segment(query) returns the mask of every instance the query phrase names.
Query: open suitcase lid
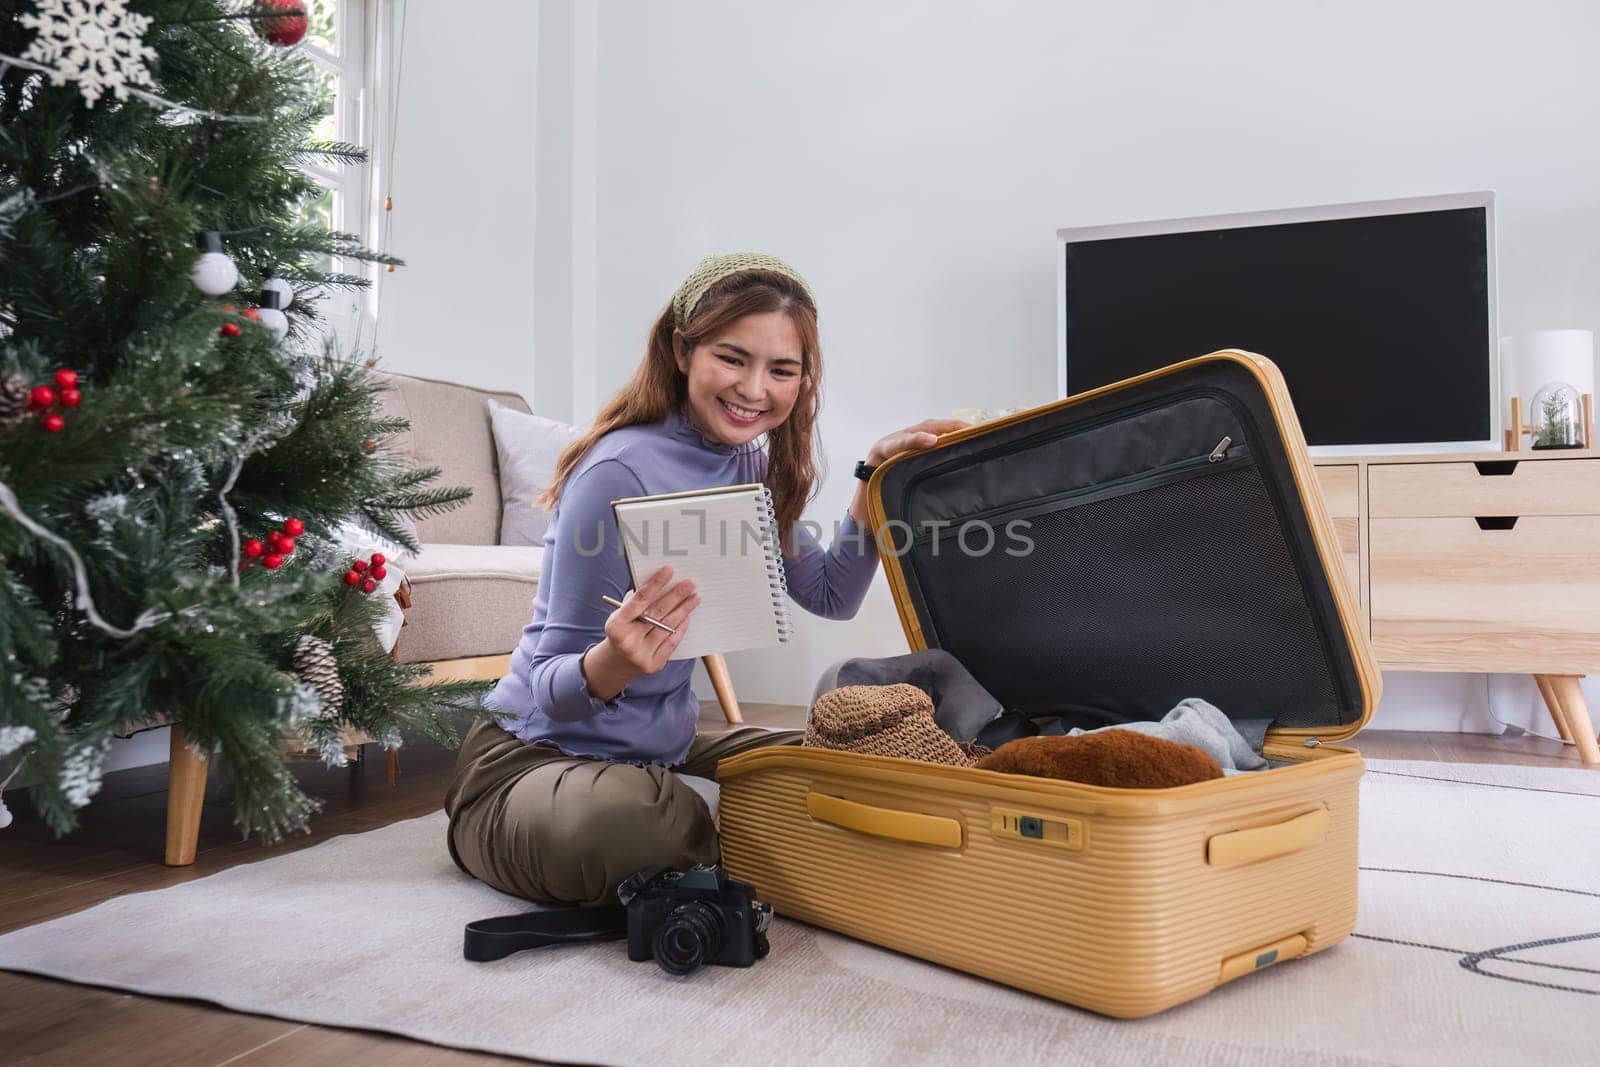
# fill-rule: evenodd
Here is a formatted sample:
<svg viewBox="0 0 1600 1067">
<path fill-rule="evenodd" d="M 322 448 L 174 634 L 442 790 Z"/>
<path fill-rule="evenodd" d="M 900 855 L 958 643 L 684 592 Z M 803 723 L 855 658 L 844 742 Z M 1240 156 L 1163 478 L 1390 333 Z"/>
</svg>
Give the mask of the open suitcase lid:
<svg viewBox="0 0 1600 1067">
<path fill-rule="evenodd" d="M 881 465 L 869 481 L 869 515 L 911 649 L 937 647 L 951 652 L 1005 707 L 1033 715 L 1061 715 L 1067 727 L 1159 719 L 1186 697 L 1203 697 L 1237 720 L 1270 719 L 1272 738 L 1350 738 L 1372 717 L 1382 684 L 1286 384 L 1273 362 L 1253 354 L 1227 349 L 942 437 L 932 450 L 899 455 Z"/>
</svg>

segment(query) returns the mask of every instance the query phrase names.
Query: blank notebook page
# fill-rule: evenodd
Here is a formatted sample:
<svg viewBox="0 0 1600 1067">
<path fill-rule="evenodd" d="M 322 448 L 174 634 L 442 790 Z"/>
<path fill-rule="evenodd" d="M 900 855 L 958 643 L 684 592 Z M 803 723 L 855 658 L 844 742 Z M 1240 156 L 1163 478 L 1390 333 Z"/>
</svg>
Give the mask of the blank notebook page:
<svg viewBox="0 0 1600 1067">
<path fill-rule="evenodd" d="M 612 501 L 634 589 L 662 566 L 673 567 L 673 582 L 692 579 L 701 601 L 689 618 L 686 632 L 671 660 L 695 659 L 709 654 L 772 646 L 787 640 L 791 632 L 781 558 L 777 545 L 770 490 L 760 484 Z"/>
</svg>

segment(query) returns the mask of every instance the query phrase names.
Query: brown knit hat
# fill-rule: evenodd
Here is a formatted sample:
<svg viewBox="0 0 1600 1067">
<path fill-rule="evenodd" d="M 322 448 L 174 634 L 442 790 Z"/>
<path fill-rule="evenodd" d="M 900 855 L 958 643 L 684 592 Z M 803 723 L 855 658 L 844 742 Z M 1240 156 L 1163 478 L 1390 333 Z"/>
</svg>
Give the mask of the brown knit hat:
<svg viewBox="0 0 1600 1067">
<path fill-rule="evenodd" d="M 879 686 L 867 685 L 844 686 L 823 694 L 812 707 L 802 745 L 959 766 L 970 766 L 975 755 L 987 754 L 988 749 L 961 746 L 935 723 L 930 696 L 915 686 L 905 683 Z"/>
</svg>

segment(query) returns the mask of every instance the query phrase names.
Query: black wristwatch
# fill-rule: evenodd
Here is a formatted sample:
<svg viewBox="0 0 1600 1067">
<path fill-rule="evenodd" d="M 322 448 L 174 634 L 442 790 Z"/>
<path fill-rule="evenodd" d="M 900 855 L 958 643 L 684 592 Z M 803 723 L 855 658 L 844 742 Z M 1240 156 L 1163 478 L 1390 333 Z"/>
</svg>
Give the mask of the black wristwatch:
<svg viewBox="0 0 1600 1067">
<path fill-rule="evenodd" d="M 867 464 L 865 460 L 858 460 L 854 469 L 854 476 L 859 479 L 866 481 L 870 479 L 877 467 Z"/>
</svg>

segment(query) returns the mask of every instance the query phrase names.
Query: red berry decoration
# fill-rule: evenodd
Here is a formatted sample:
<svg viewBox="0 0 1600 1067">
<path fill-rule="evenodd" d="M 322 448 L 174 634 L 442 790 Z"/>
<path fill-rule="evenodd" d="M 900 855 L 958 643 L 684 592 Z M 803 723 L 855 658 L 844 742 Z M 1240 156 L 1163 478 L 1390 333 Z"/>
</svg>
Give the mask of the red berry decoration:
<svg viewBox="0 0 1600 1067">
<path fill-rule="evenodd" d="M 348 570 L 343 577 L 344 584 L 351 586 L 358 585 L 362 580 L 361 575 L 354 570 Z"/>
<path fill-rule="evenodd" d="M 291 517 L 284 522 L 283 527 L 283 532 L 291 537 L 299 537 L 304 533 L 305 527 L 303 521 L 297 518 Z"/>
<path fill-rule="evenodd" d="M 241 331 L 239 326 L 235 323 L 227 322 L 220 327 L 219 332 L 222 336 L 231 338 L 239 336 Z"/>
<path fill-rule="evenodd" d="M 78 374 L 73 370 L 64 368 L 56 371 L 54 375 L 54 380 L 58 388 L 65 390 L 71 390 L 76 389 L 78 382 Z"/>
<path fill-rule="evenodd" d="M 370 578 L 363 580 L 360 587 L 363 593 L 372 593 L 377 587 L 377 583 Z"/>
<path fill-rule="evenodd" d="M 276 544 L 277 549 L 279 553 L 286 556 L 292 554 L 296 548 L 296 543 L 294 539 L 287 537 L 281 537 Z"/>
<path fill-rule="evenodd" d="M 252 538 L 244 542 L 242 546 L 243 553 L 246 557 L 253 558 L 257 558 L 263 555 L 264 551 L 263 543 L 260 540 Z"/>
<path fill-rule="evenodd" d="M 382 552 L 375 552 L 370 558 L 373 566 L 382 566 L 387 562 L 386 557 Z"/>
<path fill-rule="evenodd" d="M 70 408 L 78 407 L 81 403 L 82 396 L 80 390 L 70 387 L 62 389 L 59 395 L 59 399 L 62 406 Z"/>
<path fill-rule="evenodd" d="M 258 0 L 258 7 L 283 12 L 282 15 L 255 20 L 258 35 L 272 44 L 286 47 L 299 43 L 305 36 L 308 30 L 308 21 L 304 4 L 299 0 Z"/>
<path fill-rule="evenodd" d="M 357 559 L 351 563 L 351 569 L 359 573 L 367 571 L 369 565 L 366 560 Z"/>
<path fill-rule="evenodd" d="M 45 431 L 51 433 L 56 433 L 62 431 L 65 427 L 65 420 L 61 415 L 54 413 L 50 413 L 43 418 L 42 424 Z"/>
<path fill-rule="evenodd" d="M 272 553 L 265 556 L 262 562 L 267 569 L 276 569 L 282 566 L 285 558 L 281 555 L 276 553 Z"/>
<path fill-rule="evenodd" d="M 47 386 L 37 386 L 31 390 L 29 395 L 28 408 L 32 411 L 43 410 L 55 405 L 57 398 L 55 391 Z"/>
<path fill-rule="evenodd" d="M 260 323 L 260 316 L 259 311 L 255 308 L 246 308 L 242 313 L 243 317 L 250 321 Z"/>
<path fill-rule="evenodd" d="M 386 577 L 386 567 L 381 564 L 377 564 L 372 567 L 369 572 L 370 576 L 374 579 L 381 581 Z"/>
</svg>

